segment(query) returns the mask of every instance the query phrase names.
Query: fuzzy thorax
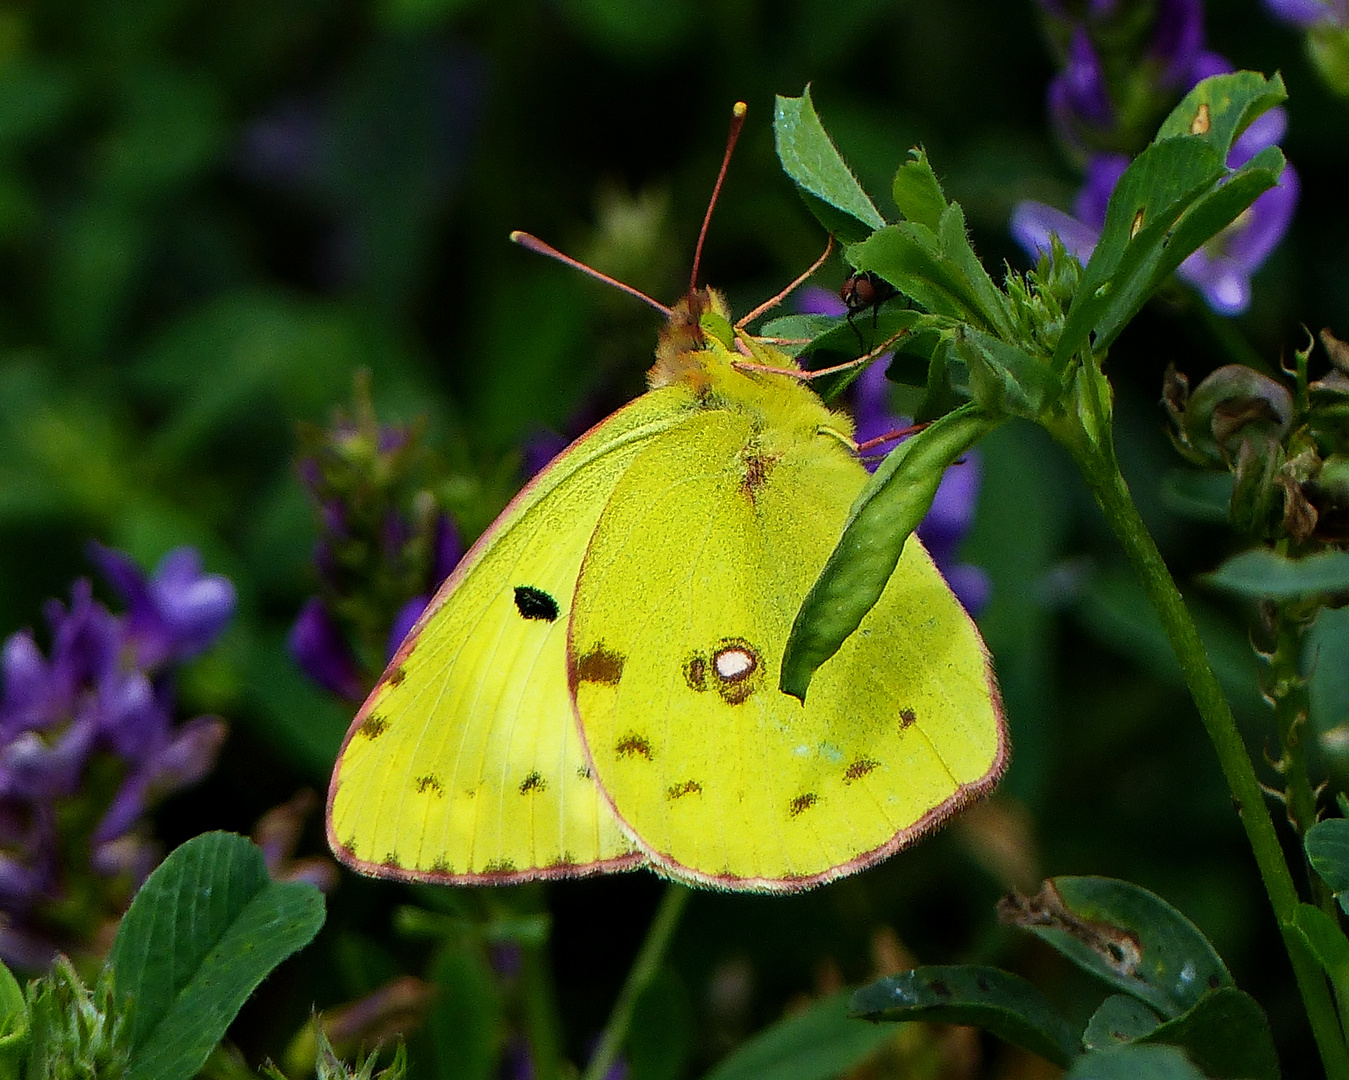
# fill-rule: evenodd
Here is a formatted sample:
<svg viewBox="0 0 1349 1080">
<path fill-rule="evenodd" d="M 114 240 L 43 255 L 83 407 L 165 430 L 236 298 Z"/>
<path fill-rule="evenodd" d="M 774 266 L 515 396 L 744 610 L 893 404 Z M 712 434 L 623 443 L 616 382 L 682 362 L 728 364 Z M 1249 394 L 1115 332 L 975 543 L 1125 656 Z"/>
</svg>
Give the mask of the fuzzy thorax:
<svg viewBox="0 0 1349 1080">
<path fill-rule="evenodd" d="M 789 371 L 801 370 L 794 358 L 732 326 L 729 309 L 723 296 L 713 288 L 695 290 L 674 305 L 669 321 L 659 336 L 655 362 L 647 376 L 651 389 L 674 385 L 685 386 L 704 407 L 738 410 L 754 416 L 755 426 L 810 438 L 821 433 L 850 442 L 854 428 L 849 415 L 829 409 L 801 377 L 744 369 L 738 365 L 749 364 Z"/>
</svg>

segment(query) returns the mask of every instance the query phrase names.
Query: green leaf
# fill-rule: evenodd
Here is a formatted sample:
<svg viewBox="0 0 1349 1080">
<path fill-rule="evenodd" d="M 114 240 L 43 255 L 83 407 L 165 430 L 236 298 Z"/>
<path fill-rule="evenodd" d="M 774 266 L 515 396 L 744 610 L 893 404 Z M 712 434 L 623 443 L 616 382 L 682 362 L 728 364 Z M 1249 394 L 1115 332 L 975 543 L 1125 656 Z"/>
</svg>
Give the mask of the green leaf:
<svg viewBox="0 0 1349 1080">
<path fill-rule="evenodd" d="M 496 979 L 479 944 L 464 937 L 446 946 L 432 968 L 436 992 L 420 1037 L 426 1046 L 427 1064 L 433 1075 L 444 1080 L 485 1080 L 497 1076 L 504 1034 L 503 1004 Z"/>
<path fill-rule="evenodd" d="M 1107 997 L 1091 1018 L 1082 1036 L 1082 1044 L 1088 1050 L 1106 1049 L 1126 1043 L 1132 1042 L 1156 1029 L 1161 1021 L 1156 1013 L 1145 1004 L 1132 996 L 1124 995 L 1112 995 Z"/>
<path fill-rule="evenodd" d="M 915 147 L 910 153 L 912 159 L 901 165 L 894 178 L 892 192 L 894 200 L 905 219 L 925 226 L 935 232 L 940 228 L 941 217 L 948 204 L 943 191 L 923 151 Z"/>
<path fill-rule="evenodd" d="M 1342 1017 L 1349 1011 L 1349 943 L 1337 920 L 1315 906 L 1300 902 L 1295 911 L 1295 924 L 1291 931 L 1302 936 L 1303 942 L 1325 971 L 1332 983 Z"/>
<path fill-rule="evenodd" d="M 1279 1080 L 1280 1072 L 1277 1054 L 1266 1016 L 1257 1002 L 1243 991 L 1229 986 L 1207 993 L 1186 1013 L 1161 1025 L 1140 1040 L 1147 1043 L 1173 1045 L 1181 1048 L 1204 1075 L 1212 1080 Z"/>
<path fill-rule="evenodd" d="M 1132 883 L 1107 878 L 1082 876 L 1049 879 L 1034 899 L 1014 896 L 1003 902 L 1000 911 L 1004 921 L 1028 930 L 1084 969 L 1152 1007 L 1165 1018 L 1173 1018 L 1189 1010 L 1209 991 L 1232 985 L 1232 978 L 1211 944 L 1189 920 L 1156 895 Z"/>
<path fill-rule="evenodd" d="M 1237 595 L 1260 599 L 1287 600 L 1324 594 L 1335 594 L 1349 591 L 1349 552 L 1331 551 L 1317 553 L 1294 559 L 1283 555 L 1269 548 L 1260 547 L 1249 550 L 1226 560 L 1216 570 L 1201 578 L 1209 585 Z"/>
<path fill-rule="evenodd" d="M 1176 136 L 1190 136 L 1206 140 L 1225 158 L 1235 140 L 1256 117 L 1287 100 L 1287 93 L 1280 75 L 1268 78 L 1255 71 L 1239 71 L 1207 78 L 1194 86 L 1160 125 L 1155 141 Z"/>
<path fill-rule="evenodd" d="M 826 132 L 816 113 L 807 87 L 800 98 L 777 97 L 774 122 L 776 150 L 784 170 L 807 198 L 807 203 L 829 230 L 845 240 L 856 239 L 886 223 L 843 159 Z M 821 214 L 821 205 L 836 212 Z"/>
<path fill-rule="evenodd" d="M 1228 522 L 1233 486 L 1232 472 L 1203 471 L 1191 468 L 1177 468 L 1168 471 L 1161 480 L 1160 495 L 1166 507 L 1176 513 L 1192 519 L 1216 524 Z"/>
<path fill-rule="evenodd" d="M 1339 893 L 1349 889 L 1349 818 L 1330 818 L 1317 823 L 1308 830 L 1304 838 L 1304 845 L 1310 865 L 1334 892 Z"/>
<path fill-rule="evenodd" d="M 1286 97 L 1280 77 L 1267 80 L 1257 73 L 1243 72 L 1206 79 L 1189 94 L 1164 122 L 1155 141 L 1131 163 L 1112 193 L 1101 237 L 1081 278 L 1054 360 L 1062 368 L 1093 332 L 1096 350 L 1105 349 L 1148 298 L 1185 258 L 1229 223 L 1276 180 L 1283 156 L 1277 151 L 1258 154 L 1219 189 L 1214 186 L 1230 172 L 1224 165 L 1233 140 L 1254 118 Z M 1202 123 L 1195 123 L 1202 104 L 1206 109 Z"/>
<path fill-rule="evenodd" d="M 780 688 L 803 701 L 814 671 L 838 650 L 879 598 L 900 557 L 904 544 L 930 507 L 944 469 L 999 423 L 968 404 L 940 418 L 895 449 L 874 473 L 853 504 L 840 539 L 797 614 L 784 655 Z"/>
<path fill-rule="evenodd" d="M 22 1074 L 22 1068 L 30 1038 L 29 1018 L 24 992 L 8 967 L 0 963 L 0 1080 L 17 1080 Z"/>
<path fill-rule="evenodd" d="M 954 348 L 969 367 L 971 393 L 975 403 L 992 415 L 1008 415 L 1035 420 L 1058 400 L 1062 393 L 1062 383 L 1051 368 L 1047 357 L 1035 357 L 997 337 L 966 326 L 953 335 Z"/>
<path fill-rule="evenodd" d="M 271 882 L 260 850 L 246 839 L 221 831 L 198 836 L 174 850 L 141 887 L 119 928 L 109 958 L 119 1005 L 130 1013 L 131 1080 L 183 1080 L 194 1075 L 253 990 L 276 965 L 312 939 L 324 921 L 323 897 L 311 884 Z"/>
<path fill-rule="evenodd" d="M 816 1003 L 806 1010 L 780 1021 L 741 1045 L 707 1074 L 705 1080 L 829 1080 L 849 1070 L 863 1061 L 894 1035 L 894 1029 L 880 1025 L 869 1024 L 850 1016 L 847 1011 L 848 995 L 846 991 Z"/>
<path fill-rule="evenodd" d="M 871 1020 L 909 1021 L 914 1020 L 977 1026 L 1061 1066 L 1067 1066 L 1077 1052 L 1078 1036 L 1073 1027 L 1054 1008 L 1037 988 L 1021 977 L 996 968 L 976 966 L 928 966 L 883 978 L 857 991 L 852 998 L 852 1011 Z"/>
<path fill-rule="evenodd" d="M 1079 1057 L 1065 1075 L 1064 1080 L 1207 1080 L 1177 1047 L 1133 1043 L 1108 1050 L 1098 1051 Z"/>
</svg>

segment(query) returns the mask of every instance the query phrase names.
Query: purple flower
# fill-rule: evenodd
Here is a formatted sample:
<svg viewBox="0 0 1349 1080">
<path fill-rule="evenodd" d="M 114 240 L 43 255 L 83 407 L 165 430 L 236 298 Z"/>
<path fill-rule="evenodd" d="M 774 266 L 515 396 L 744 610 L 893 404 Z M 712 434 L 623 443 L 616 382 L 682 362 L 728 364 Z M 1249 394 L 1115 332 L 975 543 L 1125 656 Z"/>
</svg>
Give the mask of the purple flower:
<svg viewBox="0 0 1349 1080">
<path fill-rule="evenodd" d="M 1282 239 L 1290 223 L 1299 195 L 1299 179 L 1291 164 L 1286 164 L 1277 185 L 1264 193 L 1228 227 L 1187 258 L 1176 271 L 1178 276 L 1198 289 L 1213 310 L 1228 317 L 1245 311 L 1251 301 L 1251 277 Z M 1097 155 L 1088 160 L 1086 182 L 1077 198 L 1071 215 L 1039 202 L 1025 201 L 1015 206 L 1010 223 L 1011 234 L 1033 259 L 1050 250 L 1050 234 L 1056 234 L 1067 250 L 1085 264 L 1089 259 L 1104 225 L 1109 197 L 1129 162 L 1123 155 Z M 1229 168 L 1238 169 L 1264 148 L 1274 144 L 1283 136 L 1287 115 L 1277 107 L 1257 118 L 1235 142 L 1226 160 Z M 1203 67 L 1216 66 L 1210 55 Z"/>
<path fill-rule="evenodd" d="M 221 575 L 203 573 L 200 553 L 188 546 L 175 549 L 162 558 L 149 580 L 126 554 L 97 543 L 90 544 L 90 556 L 127 606 L 127 636 L 141 665 L 153 668 L 167 662 L 181 662 L 200 654 L 214 642 L 234 613 L 237 597 L 232 583 Z"/>
<path fill-rule="evenodd" d="M 1349 29 L 1349 0 L 1264 0 L 1265 6 L 1274 17 L 1304 29 Z"/>
<path fill-rule="evenodd" d="M 186 548 L 171 553 L 148 580 L 125 554 L 96 545 L 90 553 L 128 604 L 126 614 L 115 615 L 95 600 L 88 580 L 75 582 L 68 607 L 54 600 L 45 605 L 52 643 L 45 657 L 28 629 L 9 636 L 0 655 L 0 918 L 0 959 L 30 967 L 48 960 L 54 950 L 92 948 L 101 924 L 120 915 L 121 907 L 157 860 L 157 850 L 142 825 L 145 812 L 160 798 L 200 779 L 212 767 L 226 731 L 222 720 L 202 716 L 176 727 L 172 714 L 172 663 L 202 651 L 223 629 L 234 608 L 234 588 L 225 578 L 203 574 L 198 553 Z M 122 883 L 89 885 L 89 875 Z M 71 927 L 82 927 L 86 938 L 73 940 Z"/>
<path fill-rule="evenodd" d="M 1201 0 L 1156 0 L 1150 19 L 1139 22 L 1139 0 L 1088 3 L 1084 12 L 1073 14 L 1056 0 L 1042 0 L 1049 30 L 1060 54 L 1062 70 L 1051 82 L 1047 92 L 1048 110 L 1055 130 L 1067 146 L 1079 152 L 1129 144 L 1131 135 L 1174 91 L 1193 78 L 1192 69 L 1203 45 L 1203 10 Z"/>
<path fill-rule="evenodd" d="M 357 660 L 341 631 L 320 598 L 312 597 L 305 603 L 291 628 L 287 640 L 288 649 L 301 670 L 315 683 L 335 694 L 352 701 L 360 701 L 364 696 L 365 690 Z"/>
</svg>

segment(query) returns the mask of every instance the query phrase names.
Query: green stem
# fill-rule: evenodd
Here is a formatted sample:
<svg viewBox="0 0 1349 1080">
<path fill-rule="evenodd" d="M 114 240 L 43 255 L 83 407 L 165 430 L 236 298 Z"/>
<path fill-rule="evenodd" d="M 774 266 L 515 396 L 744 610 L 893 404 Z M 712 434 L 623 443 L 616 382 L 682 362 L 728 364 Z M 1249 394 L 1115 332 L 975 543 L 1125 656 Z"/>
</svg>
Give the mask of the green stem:
<svg viewBox="0 0 1349 1080">
<path fill-rule="evenodd" d="M 690 889 L 673 882 L 668 884 L 648 931 L 646 937 L 615 1003 L 600 1042 L 586 1069 L 583 1080 L 601 1080 L 613 1064 L 627 1034 L 636 1001 L 655 976 L 690 895 Z"/>
<path fill-rule="evenodd" d="M 1266 890 L 1281 928 L 1293 924 L 1299 899 L 1256 773 L 1195 625 L 1161 555 L 1143 521 L 1116 464 L 1111 447 L 1092 440 L 1071 437 L 1063 440 L 1075 457 L 1112 530 L 1116 533 L 1160 618 L 1217 755 L 1251 845 Z M 1284 934 L 1284 938 L 1327 1076 L 1335 1080 L 1349 1080 L 1349 1055 L 1326 981 L 1317 962 Z"/>
<path fill-rule="evenodd" d="M 1266 695 L 1273 708 L 1281 746 L 1281 754 L 1277 767 L 1285 782 L 1284 796 L 1290 823 L 1301 839 L 1317 819 L 1316 796 L 1308 774 L 1303 737 L 1306 731 L 1309 708 L 1308 685 L 1300 670 L 1306 622 L 1286 604 L 1274 608 L 1275 642 L 1268 659 Z M 1338 918 L 1338 911 L 1331 891 L 1319 877 L 1308 868 L 1308 878 L 1314 902 L 1333 918 Z"/>
<path fill-rule="evenodd" d="M 531 1053 L 535 1080 L 555 1080 L 560 1074 L 562 1061 L 561 1038 L 561 1024 L 557 1009 L 556 993 L 548 960 L 546 944 L 532 945 L 522 947 L 521 982 L 524 1027 Z"/>
</svg>

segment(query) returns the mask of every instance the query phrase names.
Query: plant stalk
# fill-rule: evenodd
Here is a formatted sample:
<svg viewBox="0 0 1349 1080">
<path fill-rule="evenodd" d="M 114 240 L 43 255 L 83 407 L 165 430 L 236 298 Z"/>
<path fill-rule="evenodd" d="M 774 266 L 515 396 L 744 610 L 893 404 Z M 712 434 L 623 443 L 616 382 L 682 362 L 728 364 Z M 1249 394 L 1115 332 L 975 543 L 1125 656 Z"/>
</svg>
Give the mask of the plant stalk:
<svg viewBox="0 0 1349 1080">
<path fill-rule="evenodd" d="M 1229 706 L 1184 601 L 1134 503 L 1110 447 L 1071 438 L 1063 440 L 1076 459 L 1109 525 L 1118 537 L 1164 627 L 1223 770 L 1281 929 L 1294 924 L 1298 894 L 1259 782 Z M 1324 975 L 1314 958 L 1297 946 L 1285 932 L 1284 939 L 1326 1073 L 1331 1080 L 1349 1080 L 1349 1055 Z"/>
<path fill-rule="evenodd" d="M 614 1005 L 599 1044 L 585 1071 L 583 1080 L 602 1080 L 613 1064 L 626 1037 L 636 1002 L 657 972 L 691 893 L 685 886 L 672 882 L 667 886 L 639 952 Z"/>
</svg>

